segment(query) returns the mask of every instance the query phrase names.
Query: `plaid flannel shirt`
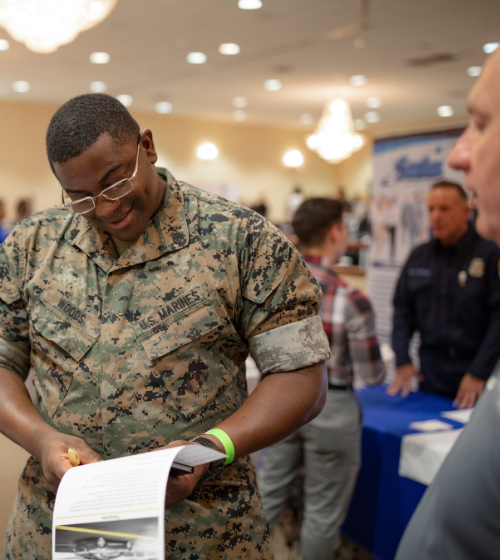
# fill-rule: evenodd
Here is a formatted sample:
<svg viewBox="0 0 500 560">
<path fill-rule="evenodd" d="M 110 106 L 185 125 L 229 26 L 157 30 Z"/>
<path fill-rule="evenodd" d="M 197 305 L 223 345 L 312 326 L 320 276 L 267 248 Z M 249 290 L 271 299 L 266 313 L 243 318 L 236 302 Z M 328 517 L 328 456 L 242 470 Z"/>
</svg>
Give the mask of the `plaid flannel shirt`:
<svg viewBox="0 0 500 560">
<path fill-rule="evenodd" d="M 334 385 L 347 385 L 352 383 L 354 379 L 367 385 L 375 385 L 380 383 L 384 380 L 385 371 L 375 332 L 375 317 L 370 301 L 362 292 L 348 285 L 340 279 L 328 261 L 319 256 L 302 255 L 304 259 L 308 264 L 312 273 L 320 285 L 323 292 L 323 299 L 319 313 L 322 319 L 325 332 L 329 340 L 331 348 L 331 356 L 327 363 L 330 383 Z"/>
</svg>

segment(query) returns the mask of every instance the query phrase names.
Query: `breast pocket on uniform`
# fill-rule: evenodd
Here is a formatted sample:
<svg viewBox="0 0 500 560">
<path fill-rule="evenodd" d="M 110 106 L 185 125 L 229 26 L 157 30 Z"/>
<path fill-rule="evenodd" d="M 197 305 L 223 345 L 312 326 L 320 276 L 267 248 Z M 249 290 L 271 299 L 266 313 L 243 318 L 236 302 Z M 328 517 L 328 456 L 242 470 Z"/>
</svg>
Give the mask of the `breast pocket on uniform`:
<svg viewBox="0 0 500 560">
<path fill-rule="evenodd" d="M 155 388 L 155 392 L 159 391 L 179 409 L 185 414 L 192 414 L 212 400 L 222 387 L 228 383 L 229 375 L 219 375 L 222 369 L 215 362 L 214 357 L 219 337 L 218 328 L 221 324 L 221 320 L 201 287 L 197 286 L 136 322 L 134 327 L 139 340 L 159 377 L 156 383 L 152 384 Z"/>
<path fill-rule="evenodd" d="M 50 416 L 54 415 L 59 404 L 67 393 L 73 374 L 85 356 L 97 341 L 99 336 L 97 323 L 76 305 L 63 296 L 59 291 L 49 287 L 42 295 L 30 315 L 30 324 L 31 360 L 36 372 L 35 381 L 42 399 L 42 406 L 45 406 Z"/>
</svg>

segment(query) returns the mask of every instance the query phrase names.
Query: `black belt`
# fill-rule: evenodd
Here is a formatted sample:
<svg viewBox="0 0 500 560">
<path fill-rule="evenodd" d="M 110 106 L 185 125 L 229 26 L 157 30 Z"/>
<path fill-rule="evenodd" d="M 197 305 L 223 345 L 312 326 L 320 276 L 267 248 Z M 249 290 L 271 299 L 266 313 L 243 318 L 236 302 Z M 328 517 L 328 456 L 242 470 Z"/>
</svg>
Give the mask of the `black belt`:
<svg viewBox="0 0 500 560">
<path fill-rule="evenodd" d="M 346 391 L 351 390 L 353 389 L 352 384 L 344 385 L 336 385 L 329 382 L 328 385 L 328 389 L 339 391 Z"/>
</svg>

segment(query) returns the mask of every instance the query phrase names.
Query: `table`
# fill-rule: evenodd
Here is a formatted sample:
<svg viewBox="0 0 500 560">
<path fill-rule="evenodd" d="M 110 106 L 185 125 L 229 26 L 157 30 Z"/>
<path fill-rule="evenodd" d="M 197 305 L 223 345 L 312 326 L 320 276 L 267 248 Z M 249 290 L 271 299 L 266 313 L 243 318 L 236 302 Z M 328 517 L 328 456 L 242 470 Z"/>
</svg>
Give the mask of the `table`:
<svg viewBox="0 0 500 560">
<path fill-rule="evenodd" d="M 399 543 L 406 526 L 426 489 L 426 485 L 399 476 L 398 471 L 402 437 L 408 434 L 417 432 L 409 428 L 409 423 L 433 419 L 441 419 L 457 428 L 463 428 L 463 424 L 441 416 L 442 411 L 453 410 L 452 400 L 447 398 L 427 393 L 412 393 L 405 399 L 398 396 L 392 397 L 386 394 L 387 386 L 360 389 L 356 391 L 363 410 L 362 465 L 349 511 L 342 529 L 344 535 L 367 550 L 378 560 L 393 560 Z"/>
</svg>

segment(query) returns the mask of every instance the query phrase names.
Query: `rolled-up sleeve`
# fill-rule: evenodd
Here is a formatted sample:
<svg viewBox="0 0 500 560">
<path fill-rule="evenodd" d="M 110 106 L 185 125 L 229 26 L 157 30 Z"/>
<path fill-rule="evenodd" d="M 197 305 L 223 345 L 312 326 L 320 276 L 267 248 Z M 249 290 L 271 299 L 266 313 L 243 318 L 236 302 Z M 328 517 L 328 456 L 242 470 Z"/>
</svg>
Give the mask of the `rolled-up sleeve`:
<svg viewBox="0 0 500 560">
<path fill-rule="evenodd" d="M 240 252 L 241 295 L 238 315 L 242 333 L 248 341 L 250 352 L 261 373 L 286 372 L 306 368 L 330 357 L 329 343 L 323 329 L 321 319 L 317 316 L 322 298 L 321 290 L 298 251 L 279 230 L 258 215 L 250 218 Z"/>
<path fill-rule="evenodd" d="M 19 268 L 14 257 L 16 253 L 15 236 L 11 235 L 7 241 L 0 246 L 0 367 L 11 369 L 21 376 L 24 381 L 28 377 L 30 366 L 29 319 L 22 293 L 18 285 Z"/>
</svg>

